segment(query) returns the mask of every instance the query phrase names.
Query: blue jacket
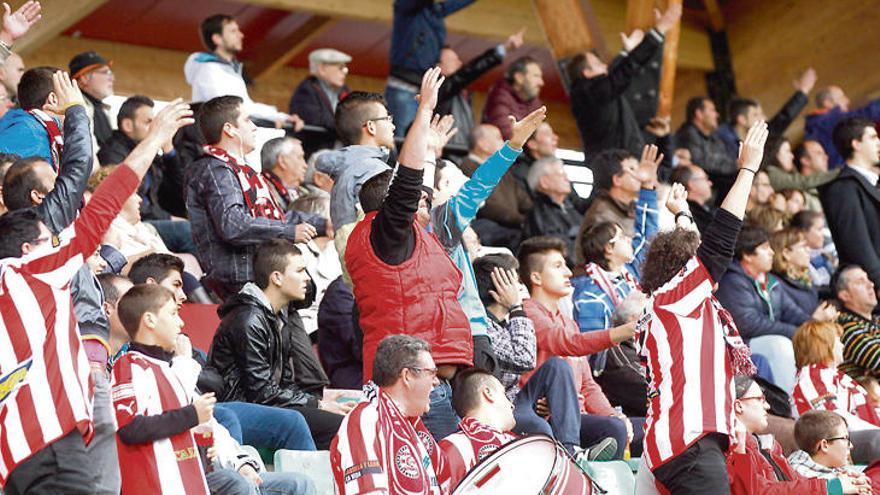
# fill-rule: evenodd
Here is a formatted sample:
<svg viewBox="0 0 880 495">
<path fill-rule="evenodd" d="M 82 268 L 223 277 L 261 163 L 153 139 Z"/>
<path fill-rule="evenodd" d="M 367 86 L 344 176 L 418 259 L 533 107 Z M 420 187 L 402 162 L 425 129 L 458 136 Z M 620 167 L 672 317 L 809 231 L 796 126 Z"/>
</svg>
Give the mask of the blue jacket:
<svg viewBox="0 0 880 495">
<path fill-rule="evenodd" d="M 768 274 L 768 283 L 769 301 L 765 300 L 759 293 L 754 279 L 747 275 L 738 261 L 733 261 L 720 282 L 715 295 L 724 307 L 730 312 L 744 340 L 767 335 L 781 335 L 791 338 L 799 325 L 810 319 L 810 314 L 804 312 L 790 297 L 784 290 L 777 278 L 773 274 Z"/>
<path fill-rule="evenodd" d="M 390 63 L 393 73 L 398 69 L 418 73 L 414 76 L 419 78 L 423 72 L 437 63 L 446 37 L 445 17 L 473 3 L 476 0 L 448 0 L 441 2 L 430 0 L 395 0 L 393 10 L 392 37 L 390 51 Z M 417 80 L 410 83 L 418 84 Z"/>
<path fill-rule="evenodd" d="M 611 328 L 611 317 L 615 309 L 615 305 L 609 296 L 586 274 L 572 278 L 573 291 L 572 298 L 574 306 L 573 314 L 574 318 L 582 332 Z M 634 256 L 633 260 L 624 267 L 637 281 L 640 277 L 640 268 L 646 256 L 650 238 L 654 236 L 658 229 L 658 219 L 657 192 L 653 190 L 642 189 L 636 204 L 635 231 L 632 243 Z M 621 279 L 615 286 L 615 290 L 621 298 L 625 298 L 632 289 Z"/>
<path fill-rule="evenodd" d="M 842 120 L 853 117 L 861 117 L 875 122 L 880 121 L 880 99 L 875 99 L 866 106 L 849 112 L 844 112 L 839 106 L 825 112 L 814 112 L 806 116 L 805 127 L 805 139 L 811 139 L 819 141 L 825 150 L 829 158 L 829 165 L 833 168 L 841 165 L 844 161 L 834 145 L 832 135 L 834 127 Z"/>
<path fill-rule="evenodd" d="M 57 168 L 57 164 L 53 164 L 47 131 L 35 117 L 20 108 L 16 108 L 8 111 L 0 121 L 0 152 L 13 153 L 22 157 L 38 156 Z M 58 122 L 60 129 L 62 123 Z"/>
<path fill-rule="evenodd" d="M 457 298 L 469 320 L 473 336 L 488 335 L 488 318 L 478 293 L 475 276 L 470 258 L 462 242 L 462 233 L 467 228 L 486 199 L 522 151 L 513 149 L 508 142 L 488 158 L 473 174 L 457 193 L 445 203 L 432 210 L 431 215 L 434 232 L 449 256 L 462 273 L 462 287 Z"/>
<path fill-rule="evenodd" d="M 812 286 L 780 274 L 775 274 L 783 290 L 790 299 L 806 314 L 811 315 L 819 305 L 819 298 L 817 290 Z"/>
</svg>

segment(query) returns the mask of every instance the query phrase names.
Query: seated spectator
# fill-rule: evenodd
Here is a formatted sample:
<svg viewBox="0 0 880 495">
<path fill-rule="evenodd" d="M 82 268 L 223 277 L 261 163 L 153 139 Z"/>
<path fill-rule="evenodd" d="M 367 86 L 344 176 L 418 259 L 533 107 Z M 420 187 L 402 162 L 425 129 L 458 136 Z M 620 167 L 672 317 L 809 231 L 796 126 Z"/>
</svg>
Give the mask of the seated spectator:
<svg viewBox="0 0 880 495">
<path fill-rule="evenodd" d="M 504 139 L 510 139 L 512 130 L 509 115 L 519 120 L 543 105 L 539 95 L 544 83 L 541 66 L 537 60 L 529 56 L 523 56 L 510 63 L 506 69 L 504 78 L 495 83 L 490 89 L 483 108 L 481 122 L 494 125 L 500 130 Z"/>
<path fill-rule="evenodd" d="M 832 287 L 840 307 L 838 322 L 842 327 L 843 359 L 840 369 L 853 378 L 863 384 L 869 389 L 874 388 L 867 383 L 880 379 L 880 324 L 874 314 L 877 304 L 877 297 L 874 285 L 861 268 L 855 265 L 848 265 L 841 268 L 835 275 Z"/>
<path fill-rule="evenodd" d="M 122 296 L 135 284 L 127 277 L 113 273 L 102 273 L 97 276 L 104 298 L 103 309 L 109 321 L 110 331 L 108 343 L 111 357 L 108 363 L 111 369 L 114 362 L 124 352 L 128 350 L 129 337 L 119 318 L 118 303 Z"/>
<path fill-rule="evenodd" d="M 693 164 L 697 164 L 705 170 L 714 184 L 716 191 L 716 203 L 725 197 L 735 178 L 736 172 L 736 158 L 730 155 L 724 142 L 717 133 L 719 116 L 714 103 L 710 98 L 697 96 L 688 100 L 686 111 L 686 121 L 678 130 L 675 137 L 677 147 L 689 149 Z"/>
<path fill-rule="evenodd" d="M 184 71 L 187 83 L 192 87 L 192 103 L 205 102 L 223 96 L 234 96 L 241 99 L 243 117 L 255 119 L 277 128 L 290 126 L 297 130 L 301 129 L 303 122 L 297 115 L 280 112 L 276 107 L 251 100 L 242 72 L 243 64 L 235 58 L 242 50 L 244 37 L 234 17 L 222 14 L 218 14 L 205 18 L 200 25 L 201 42 L 208 51 L 191 54 L 185 62 Z"/>
<path fill-rule="evenodd" d="M 845 419 L 835 412 L 822 410 L 810 410 L 801 415 L 795 425 L 795 437 L 800 449 L 789 456 L 788 461 L 792 468 L 804 477 L 828 480 L 836 479 L 841 474 L 854 478 L 860 478 L 861 474 L 854 470 L 850 462 L 852 444 L 849 437 L 848 426 Z"/>
<path fill-rule="evenodd" d="M 805 210 L 807 202 L 807 195 L 802 190 L 789 188 L 781 190 L 778 194 L 781 195 L 785 203 L 785 206 L 783 210 L 787 217 L 790 218 L 800 212 Z"/>
<path fill-rule="evenodd" d="M 833 129 L 842 121 L 852 118 L 862 118 L 871 121 L 880 121 L 880 99 L 874 99 L 863 107 L 850 111 L 850 100 L 840 87 L 831 85 L 818 91 L 815 96 L 816 109 L 805 117 L 805 139 L 819 141 L 827 154 L 829 165 L 833 168 L 841 166 L 847 158 L 835 143 L 833 136 Z"/>
<path fill-rule="evenodd" d="M 469 135 L 469 154 L 460 162 L 459 167 L 466 177 L 471 177 L 474 171 L 503 145 L 504 141 L 497 127 L 490 124 L 477 124 L 472 129 Z M 501 187 L 500 183 L 496 190 Z M 502 184 L 505 180 L 503 177 Z"/>
<path fill-rule="evenodd" d="M 364 386 L 364 399 L 346 417 L 330 448 L 330 453 L 336 492 L 343 495 L 367 493 L 378 490 L 393 495 L 402 495 L 408 493 L 448 493 L 451 477 L 445 458 L 436 442 L 420 419 L 431 408 L 430 391 L 438 385 L 437 368 L 431 356 L 431 347 L 423 340 L 408 335 L 388 335 L 377 346 L 371 376 L 375 379 Z"/>
<path fill-rule="evenodd" d="M 0 153 L 0 215 L 4 214 L 8 211 L 3 199 L 3 188 L 2 184 L 8 171 L 12 164 L 21 158 L 17 155 L 6 153 Z"/>
<path fill-rule="evenodd" d="M 775 233 L 770 236 L 770 246 L 773 251 L 773 262 L 772 273 L 782 285 L 782 290 L 786 292 L 791 300 L 805 313 L 812 314 L 818 306 L 819 302 L 818 292 L 813 286 L 809 275 L 810 259 L 810 249 L 803 233 L 797 229 L 788 228 Z"/>
<path fill-rule="evenodd" d="M 790 221 L 790 227 L 801 231 L 810 249 L 810 259 L 809 274 L 812 282 L 821 296 L 825 293 L 833 297 L 830 293 L 830 287 L 831 277 L 835 270 L 837 260 L 834 245 L 830 241 L 826 242 L 826 226 L 824 214 L 816 211 L 807 210 L 794 215 Z"/>
<path fill-rule="evenodd" d="M 639 153 L 645 145 L 645 139 L 630 102 L 625 93 L 633 80 L 652 76 L 651 71 L 644 69 L 663 45 L 666 33 L 677 24 L 681 15 L 681 10 L 675 3 L 676 7 L 669 7 L 664 14 L 658 17 L 652 29 L 646 34 L 640 29 L 636 29 L 628 36 L 621 34 L 624 44 L 622 52 L 608 67 L 593 50 L 575 55 L 568 64 L 567 71 L 571 87 L 571 108 L 577 124 L 586 156 L 590 158 L 603 151 L 611 149 L 622 149 L 634 154 Z"/>
<path fill-rule="evenodd" d="M 19 107 L 8 111 L 0 121 L 0 152 L 17 154 L 22 157 L 38 157 L 49 163 L 53 171 L 58 173 L 61 162 L 61 156 L 64 145 L 64 141 L 60 119 L 68 110 L 59 105 L 59 99 L 63 97 L 55 93 L 53 87 L 53 74 L 58 70 L 51 67 L 37 67 L 28 70 L 22 75 L 18 90 Z"/>
<path fill-rule="evenodd" d="M 246 402 L 292 409 L 304 415 L 318 449 L 326 449 L 351 405 L 342 405 L 332 401 L 323 401 L 317 396 L 304 390 L 298 383 L 296 373 L 301 372 L 302 368 L 295 368 L 294 328 L 289 319 L 287 308 L 291 301 L 304 301 L 309 277 L 305 270 L 305 262 L 298 248 L 288 241 L 279 239 L 265 242 L 257 251 L 254 261 L 255 282 L 244 285 L 243 289 L 224 303 L 218 311 L 222 321 L 215 334 L 208 362 L 222 374 L 225 388 L 220 400 Z"/>
<path fill-rule="evenodd" d="M 285 136 L 271 139 L 264 144 L 261 150 L 261 173 L 274 199 L 282 210 L 287 211 L 291 210 L 294 200 L 307 193 L 303 185 L 308 165 L 304 157 L 303 144 L 299 139 Z"/>
<path fill-rule="evenodd" d="M 331 48 L 320 48 L 310 52 L 308 57 L 310 75 L 301 81 L 292 94 L 288 107 L 289 113 L 299 115 L 305 125 L 321 127 L 326 130 L 326 134 L 312 136 L 307 141 L 307 155 L 319 149 L 332 148 L 337 138 L 334 117 L 337 106 L 351 91 L 345 83 L 348 72 L 348 64 L 352 59 L 350 55 Z"/>
<path fill-rule="evenodd" d="M 607 351 L 607 359 L 602 373 L 596 376 L 596 381 L 611 404 L 616 407 L 620 407 L 623 413 L 629 417 L 647 417 L 647 380 L 645 366 L 641 360 L 634 340 L 627 340 Z M 644 294 L 640 291 L 633 291 L 617 305 L 611 318 L 610 325 L 619 326 L 635 322 L 642 316 L 646 301 Z"/>
<path fill-rule="evenodd" d="M 679 164 L 673 171 L 670 179 L 670 183 L 679 183 L 685 186 L 687 194 L 687 203 L 697 229 L 702 234 L 713 219 L 716 211 L 712 198 L 712 182 L 704 170 L 697 165 Z"/>
<path fill-rule="evenodd" d="M 355 304 L 354 295 L 341 276 L 328 285 L 318 309 L 318 328 L 317 332 L 318 352 L 322 365 L 328 376 L 331 388 L 350 389 L 359 389 L 363 383 L 363 364 L 361 334 L 354 314 Z"/>
<path fill-rule="evenodd" d="M 243 160 L 255 147 L 255 126 L 245 112 L 242 99 L 236 96 L 222 96 L 204 103 L 200 109 L 198 117 L 200 128 L 209 144 L 200 158 L 188 168 L 187 189 L 187 205 L 197 257 L 206 274 L 205 284 L 223 299 L 235 294 L 254 277 L 252 262 L 256 247 L 260 242 L 278 238 L 306 242 L 317 235 L 323 235 L 326 229 L 325 220 L 313 215 L 304 215 L 294 211 L 285 213 L 275 201 L 267 183 Z"/>
<path fill-rule="evenodd" d="M 566 244 L 566 253 L 573 253 L 576 240 L 581 223 L 582 215 L 576 210 L 569 197 L 572 191 L 571 184 L 563 167 L 563 162 L 557 158 L 542 158 L 534 163 L 529 170 L 528 179 L 529 188 L 534 198 L 534 204 L 523 225 L 523 239 L 539 236 L 548 236 L 558 238 Z"/>
<path fill-rule="evenodd" d="M 613 408 L 594 380 L 587 356 L 632 338 L 635 331 L 635 323 L 593 332 L 581 333 L 573 320 L 564 314 L 560 306 L 561 302 L 571 295 L 570 271 L 565 264 L 565 243 L 558 238 L 540 237 L 525 240 L 518 255 L 520 278 L 529 290 L 531 297 L 524 302 L 524 309 L 534 323 L 538 350 L 536 368 L 540 368 L 548 359 L 556 356 L 566 358 L 571 366 L 582 414 L 580 435 L 581 445 L 585 447 L 592 446 L 607 437 L 614 437 L 618 446 L 613 458 L 621 459 L 627 446 L 631 444 L 633 455 L 639 455 L 641 444 L 642 418 L 629 418 Z M 522 376 L 521 385 L 527 385 L 533 373 L 527 373 Z"/>
<path fill-rule="evenodd" d="M 739 423 L 736 433 L 735 446 L 727 458 L 727 464 L 730 481 L 730 493 L 734 495 L 744 495 L 782 493 L 790 491 L 807 494 L 846 493 L 871 493 L 866 479 L 854 479 L 844 474 L 829 480 L 807 478 L 801 475 L 789 465 L 778 442 L 772 439 L 768 441 L 758 435 L 765 434 L 768 426 L 768 405 L 760 387 L 752 378 L 739 374 L 736 378 L 736 399 L 733 405 Z"/>
<path fill-rule="evenodd" d="M 76 55 L 70 61 L 68 66 L 71 79 L 76 80 L 85 98 L 84 102 L 89 116 L 92 132 L 99 148 L 103 148 L 111 137 L 116 126 L 116 121 L 110 112 L 110 105 L 103 101 L 114 94 L 113 89 L 115 78 L 111 67 L 112 63 L 93 51 L 88 51 Z"/>
<path fill-rule="evenodd" d="M 821 206 L 816 188 L 834 180 L 840 174 L 839 170 L 812 173 L 807 176 L 801 174 L 798 170 L 795 163 L 795 157 L 792 151 L 790 141 L 782 136 L 773 136 L 768 141 L 764 156 L 763 168 L 767 173 L 773 190 L 780 191 L 791 189 L 806 192 L 813 191 L 809 198 L 809 205 L 812 210 L 821 211 Z"/>
<path fill-rule="evenodd" d="M 837 324 L 828 322 L 808 322 L 800 327 L 793 340 L 798 368 L 798 380 L 792 396 L 799 415 L 814 409 L 833 411 L 846 419 L 853 443 L 853 457 L 856 463 L 869 463 L 880 454 L 877 449 L 880 444 L 880 404 L 874 402 L 865 389 L 837 368 L 842 361 L 842 345 L 839 339 L 840 328 Z"/>
<path fill-rule="evenodd" d="M 819 306 L 811 313 L 805 312 L 791 299 L 777 278 L 771 272 L 774 254 L 765 231 L 758 227 L 746 225 L 738 237 L 734 251 L 735 259 L 720 282 L 716 293 L 719 301 L 730 313 L 752 351 L 768 358 L 775 384 L 789 394 L 794 387 L 796 370 L 791 341 L 797 327 L 809 319 L 829 320 L 836 316 L 834 308 L 826 303 Z"/>
<path fill-rule="evenodd" d="M 651 144 L 642 150 L 641 160 L 622 150 L 607 150 L 600 153 L 591 160 L 590 167 L 594 172 L 594 190 L 592 202 L 584 217 L 579 229 L 585 231 L 595 224 L 602 222 L 613 222 L 620 226 L 626 235 L 636 236 L 635 226 L 636 208 L 638 200 L 649 201 L 652 197 L 656 204 L 656 198 L 657 168 L 664 155 L 658 155 L 658 148 Z"/>
<path fill-rule="evenodd" d="M 449 144 L 461 146 L 468 146 L 468 139 L 474 126 L 474 117 L 470 93 L 465 90 L 471 84 L 496 66 L 501 64 L 507 53 L 519 49 L 523 44 L 524 28 L 518 32 L 510 35 L 504 43 L 491 48 L 464 64 L 451 46 L 447 45 L 440 50 L 439 65 L 442 74 L 446 79 L 440 89 L 438 97 L 437 113 L 441 115 L 452 115 L 457 123 L 459 132 L 450 139 Z"/>
<path fill-rule="evenodd" d="M 747 211 L 750 211 L 758 206 L 771 206 L 771 200 L 775 192 L 772 187 L 767 172 L 763 170 L 759 170 L 756 175 L 751 187 L 750 192 Z"/>
<path fill-rule="evenodd" d="M 145 220 L 155 220 L 157 228 L 168 230 L 176 227 L 183 230 L 185 224 L 167 224 L 161 221 L 170 219 L 171 215 L 186 217 L 184 190 L 184 167 L 172 143 L 163 143 L 162 153 L 155 158 L 146 178 L 142 183 L 138 192 L 143 199 L 141 207 L 141 217 Z M 106 166 L 121 163 L 125 156 L 146 136 L 154 114 L 154 101 L 145 96 L 134 95 L 123 102 L 116 119 L 118 129 L 114 130 L 98 152 L 98 158 L 102 166 Z M 176 236 L 169 236 L 169 241 L 180 239 L 188 240 L 190 251 L 174 247 L 181 252 L 191 252 L 193 248 L 188 223 L 184 230 Z"/>
<path fill-rule="evenodd" d="M 746 218 L 747 222 L 755 228 L 759 228 L 769 235 L 777 233 L 781 231 L 786 227 L 787 217 L 784 208 L 784 203 L 785 199 L 780 195 L 773 194 L 774 204 L 758 205 L 748 211 Z M 775 205 L 777 196 L 783 204 L 779 208 Z"/>
</svg>

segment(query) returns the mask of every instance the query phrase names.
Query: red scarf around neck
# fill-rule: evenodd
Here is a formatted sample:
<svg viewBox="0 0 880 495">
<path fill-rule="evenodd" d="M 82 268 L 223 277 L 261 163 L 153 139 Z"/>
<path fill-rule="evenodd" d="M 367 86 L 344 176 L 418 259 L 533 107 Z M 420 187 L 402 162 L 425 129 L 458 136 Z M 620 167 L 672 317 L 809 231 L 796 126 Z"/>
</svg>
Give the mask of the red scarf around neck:
<svg viewBox="0 0 880 495">
<path fill-rule="evenodd" d="M 612 275 L 594 262 L 590 262 L 585 265 L 585 271 L 587 275 L 611 300 L 615 307 L 621 303 L 622 299 L 615 289 L 614 283 L 609 275 Z M 626 283 L 633 290 L 640 290 L 639 284 L 626 268 L 623 268 L 622 275 Z"/>
<path fill-rule="evenodd" d="M 27 112 L 32 115 L 44 128 L 48 134 L 49 145 L 52 162 L 51 165 L 55 172 L 60 174 L 61 158 L 64 143 L 63 138 L 63 134 L 56 121 L 42 110 L 36 109 L 32 109 Z"/>
<path fill-rule="evenodd" d="M 236 160 L 224 150 L 214 146 L 206 145 L 204 149 L 205 153 L 226 163 L 235 174 L 239 181 L 245 203 L 254 218 L 266 218 L 276 220 L 284 220 L 284 213 L 273 198 L 267 185 L 262 177 L 246 164 L 240 165 Z"/>
</svg>

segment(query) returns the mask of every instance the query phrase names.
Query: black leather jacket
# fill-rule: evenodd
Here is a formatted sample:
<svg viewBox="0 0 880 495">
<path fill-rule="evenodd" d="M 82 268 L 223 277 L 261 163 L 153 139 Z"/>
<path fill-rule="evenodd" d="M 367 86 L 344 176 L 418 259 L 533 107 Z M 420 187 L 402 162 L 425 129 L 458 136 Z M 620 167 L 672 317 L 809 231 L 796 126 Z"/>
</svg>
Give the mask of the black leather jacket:
<svg viewBox="0 0 880 495">
<path fill-rule="evenodd" d="M 241 401 L 279 407 L 294 407 L 298 406 L 317 407 L 319 394 L 328 381 L 316 359 L 310 345 L 305 345 L 308 339 L 298 315 L 293 309 L 287 314 L 281 313 L 276 315 L 264 302 L 248 291 L 257 288 L 249 284 L 243 291 L 228 299 L 218 310 L 222 320 L 214 338 L 208 363 L 222 375 L 225 389 L 220 397 L 220 401 Z"/>
</svg>

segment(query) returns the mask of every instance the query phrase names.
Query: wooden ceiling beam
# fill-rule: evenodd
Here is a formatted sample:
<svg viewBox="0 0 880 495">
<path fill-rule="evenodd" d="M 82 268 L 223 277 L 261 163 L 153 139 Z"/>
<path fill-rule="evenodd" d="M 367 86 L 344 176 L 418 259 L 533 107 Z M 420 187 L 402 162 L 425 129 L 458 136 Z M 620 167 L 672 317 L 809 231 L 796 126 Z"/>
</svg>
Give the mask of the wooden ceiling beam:
<svg viewBox="0 0 880 495">
<path fill-rule="evenodd" d="M 64 32 L 68 28 L 87 16 L 109 0 L 41 0 L 42 7 L 41 20 L 22 38 L 15 43 L 14 51 L 19 54 L 25 56 L 35 51 Z M 13 12 L 23 4 L 26 0 L 13 0 L 11 3 Z"/>
<path fill-rule="evenodd" d="M 607 47 L 591 6 L 589 0 L 533 0 L 533 6 L 547 42 L 556 61 L 563 60 L 588 50 L 596 50 L 603 58 L 607 58 Z"/>
<path fill-rule="evenodd" d="M 296 29 L 277 41 L 267 41 L 272 45 L 263 47 L 259 50 L 257 58 L 247 66 L 248 74 L 256 80 L 263 80 L 287 63 L 313 40 L 336 22 L 334 18 L 317 14 L 311 16 Z"/>
</svg>

